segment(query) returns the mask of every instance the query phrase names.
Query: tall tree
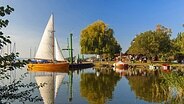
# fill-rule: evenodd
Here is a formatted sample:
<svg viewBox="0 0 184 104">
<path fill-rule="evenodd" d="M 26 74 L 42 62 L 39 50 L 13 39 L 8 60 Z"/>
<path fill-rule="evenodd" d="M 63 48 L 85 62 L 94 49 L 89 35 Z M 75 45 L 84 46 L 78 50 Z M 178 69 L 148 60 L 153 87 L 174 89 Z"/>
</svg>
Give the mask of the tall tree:
<svg viewBox="0 0 184 104">
<path fill-rule="evenodd" d="M 174 39 L 173 40 L 173 45 L 174 43 L 176 53 L 179 53 L 184 54 L 184 33 L 180 33 L 182 32 L 178 33 L 177 37 Z"/>
<path fill-rule="evenodd" d="M 114 35 L 114 33 L 113 29 L 109 28 L 103 21 L 97 21 L 87 27 L 81 31 L 80 39 L 81 53 L 86 54 L 101 54 L 106 53 L 111 54 L 111 55 L 115 53 L 119 53 L 121 51 L 121 47 L 120 46 L 116 40 L 113 35 Z"/>
<path fill-rule="evenodd" d="M 182 32 L 178 33 L 177 37 L 174 39 L 172 39 L 171 43 L 172 41 L 172 55 L 174 55 L 176 60 L 180 63 L 181 63 L 184 57 L 184 33 L 180 33 Z"/>
<path fill-rule="evenodd" d="M 156 31 L 147 31 L 143 33 L 141 33 L 134 38 L 134 40 L 133 40 L 131 45 L 127 52 L 131 54 L 143 54 L 149 56 L 161 55 L 165 55 L 169 53 L 171 48 L 171 44 L 170 37 L 171 30 L 167 28 L 163 27 L 165 26 L 158 25 Z"/>
</svg>

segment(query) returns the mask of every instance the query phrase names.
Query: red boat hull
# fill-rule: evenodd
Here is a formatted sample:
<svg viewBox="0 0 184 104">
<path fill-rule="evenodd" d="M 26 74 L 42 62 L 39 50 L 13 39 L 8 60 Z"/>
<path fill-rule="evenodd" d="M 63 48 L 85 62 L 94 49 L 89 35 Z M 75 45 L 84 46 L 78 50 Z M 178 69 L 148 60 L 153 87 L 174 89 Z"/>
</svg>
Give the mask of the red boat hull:
<svg viewBox="0 0 184 104">
<path fill-rule="evenodd" d="M 128 69 L 128 64 L 123 62 L 118 62 L 114 63 L 114 65 L 115 68 L 124 69 Z"/>
</svg>

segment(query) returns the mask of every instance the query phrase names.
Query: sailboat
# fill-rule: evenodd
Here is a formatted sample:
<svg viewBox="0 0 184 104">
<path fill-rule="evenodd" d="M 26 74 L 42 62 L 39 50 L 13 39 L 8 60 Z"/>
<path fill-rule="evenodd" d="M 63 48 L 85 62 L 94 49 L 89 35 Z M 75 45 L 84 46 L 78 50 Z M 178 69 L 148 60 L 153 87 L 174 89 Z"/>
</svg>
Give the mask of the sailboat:
<svg viewBox="0 0 184 104">
<path fill-rule="evenodd" d="M 62 71 L 64 69 L 68 69 L 69 67 L 69 63 L 66 61 L 65 61 L 58 43 L 57 40 L 54 35 L 54 17 L 52 13 L 51 15 L 45 29 L 40 43 L 36 54 L 34 60 L 30 61 L 30 63 L 28 65 L 28 70 L 31 71 Z"/>
</svg>

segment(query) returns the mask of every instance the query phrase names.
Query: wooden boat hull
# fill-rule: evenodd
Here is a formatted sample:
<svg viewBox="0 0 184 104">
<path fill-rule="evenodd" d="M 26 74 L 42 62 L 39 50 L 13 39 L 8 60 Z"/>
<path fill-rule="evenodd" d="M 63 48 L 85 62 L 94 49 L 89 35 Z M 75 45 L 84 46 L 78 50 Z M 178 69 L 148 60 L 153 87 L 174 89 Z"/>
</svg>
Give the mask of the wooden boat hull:
<svg viewBox="0 0 184 104">
<path fill-rule="evenodd" d="M 64 72 L 69 70 L 69 63 L 45 63 L 35 64 L 31 63 L 27 65 L 28 67 L 28 71 L 43 71 L 58 72 Z"/>
</svg>

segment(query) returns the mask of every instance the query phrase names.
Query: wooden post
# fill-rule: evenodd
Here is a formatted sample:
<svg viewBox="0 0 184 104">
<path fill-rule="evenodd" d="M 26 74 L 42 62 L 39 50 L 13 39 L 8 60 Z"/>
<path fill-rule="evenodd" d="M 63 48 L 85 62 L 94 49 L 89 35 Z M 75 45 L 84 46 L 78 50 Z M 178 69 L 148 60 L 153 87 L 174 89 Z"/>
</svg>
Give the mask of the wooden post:
<svg viewBox="0 0 184 104">
<path fill-rule="evenodd" d="M 70 63 L 73 64 L 73 55 L 72 42 L 72 38 L 73 34 L 71 32 L 70 37 Z"/>
</svg>

